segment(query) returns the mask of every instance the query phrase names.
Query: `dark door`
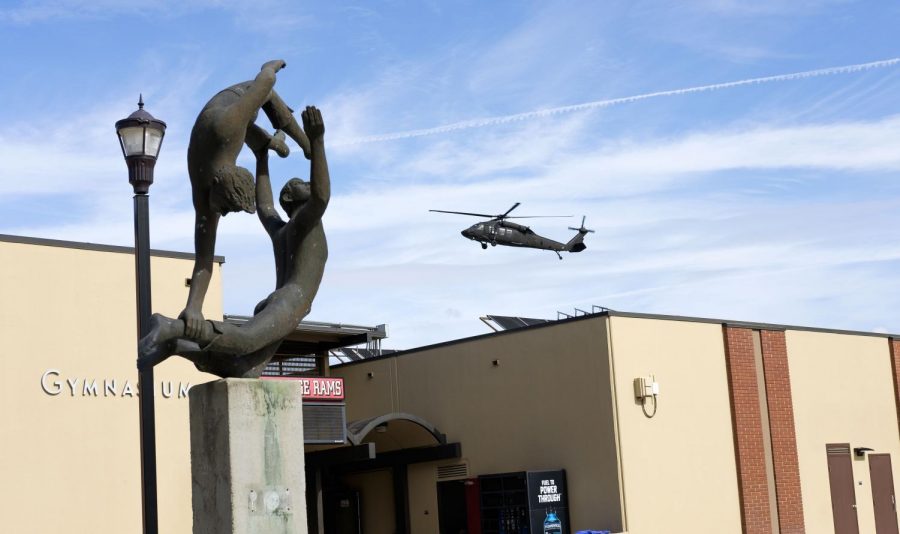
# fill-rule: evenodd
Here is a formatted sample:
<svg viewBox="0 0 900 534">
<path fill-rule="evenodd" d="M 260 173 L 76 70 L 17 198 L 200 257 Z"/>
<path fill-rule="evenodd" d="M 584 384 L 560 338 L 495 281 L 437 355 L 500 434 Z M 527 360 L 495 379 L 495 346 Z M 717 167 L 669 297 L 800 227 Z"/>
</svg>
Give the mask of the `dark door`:
<svg viewBox="0 0 900 534">
<path fill-rule="evenodd" d="M 854 484 L 853 480 L 852 463 L 849 444 L 829 444 L 826 445 L 835 534 L 859 534 Z"/>
<path fill-rule="evenodd" d="M 869 454 L 868 459 L 869 463 L 876 529 L 876 534 L 898 534 L 898 527 L 891 461 L 889 454 Z"/>
<path fill-rule="evenodd" d="M 455 534 L 468 533 L 468 521 L 465 480 L 439 481 L 437 485 L 439 528 L 440 534 Z"/>
<path fill-rule="evenodd" d="M 358 492 L 351 490 L 331 490 L 323 493 L 324 530 L 326 534 L 361 534 L 360 496 Z"/>
</svg>

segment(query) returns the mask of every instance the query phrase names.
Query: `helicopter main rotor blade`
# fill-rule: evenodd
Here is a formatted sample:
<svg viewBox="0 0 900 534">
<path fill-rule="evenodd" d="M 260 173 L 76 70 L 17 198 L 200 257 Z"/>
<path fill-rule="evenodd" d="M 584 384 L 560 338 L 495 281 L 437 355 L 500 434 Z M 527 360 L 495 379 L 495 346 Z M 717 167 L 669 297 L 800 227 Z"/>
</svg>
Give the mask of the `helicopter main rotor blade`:
<svg viewBox="0 0 900 534">
<path fill-rule="evenodd" d="M 435 212 L 453 214 L 457 214 L 464 215 L 481 217 L 490 218 L 496 218 L 496 215 L 482 214 L 478 213 L 462 212 L 455 211 L 437 210 L 430 210 L 430 212 Z"/>
<path fill-rule="evenodd" d="M 496 217 L 502 219 L 504 218 L 508 218 L 508 214 L 515 209 L 520 205 L 520 202 L 516 202 L 514 205 L 503 214 L 499 216 Z"/>
<path fill-rule="evenodd" d="M 544 216 L 517 216 L 505 217 L 505 219 L 511 219 L 532 218 L 569 218 L 574 216 L 572 215 L 554 215 L 550 216 L 546 215 Z"/>
</svg>

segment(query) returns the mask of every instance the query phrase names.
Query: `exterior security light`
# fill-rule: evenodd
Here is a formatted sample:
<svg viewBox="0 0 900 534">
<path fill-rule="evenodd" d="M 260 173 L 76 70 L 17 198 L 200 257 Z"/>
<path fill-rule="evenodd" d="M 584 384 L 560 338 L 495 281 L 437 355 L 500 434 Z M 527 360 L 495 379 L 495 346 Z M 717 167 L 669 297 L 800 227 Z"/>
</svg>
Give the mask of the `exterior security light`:
<svg viewBox="0 0 900 534">
<path fill-rule="evenodd" d="M 866 447 L 855 447 L 857 448 L 853 448 L 853 450 L 855 454 L 855 456 L 860 457 L 864 457 L 866 452 L 872 452 L 875 450 L 874 449 Z"/>
<path fill-rule="evenodd" d="M 115 126 L 120 143 L 129 171 L 129 181 L 133 186 L 135 194 L 147 194 L 150 186 L 153 182 L 153 171 L 166 129 L 166 123 L 157 119 L 143 109 L 144 105 L 141 94 L 138 104 L 139 109 L 126 118 L 116 122 Z"/>
</svg>

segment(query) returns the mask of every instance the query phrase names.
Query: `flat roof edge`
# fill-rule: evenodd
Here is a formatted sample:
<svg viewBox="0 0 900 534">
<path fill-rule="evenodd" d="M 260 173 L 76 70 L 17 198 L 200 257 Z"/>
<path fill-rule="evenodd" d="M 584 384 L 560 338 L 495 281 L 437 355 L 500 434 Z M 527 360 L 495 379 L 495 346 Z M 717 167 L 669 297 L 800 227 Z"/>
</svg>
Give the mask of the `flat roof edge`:
<svg viewBox="0 0 900 534">
<path fill-rule="evenodd" d="M 331 367 L 335 368 L 354 365 L 385 359 L 409 355 L 429 350 L 482 339 L 493 336 L 498 336 L 574 322 L 593 318 L 616 317 L 715 324 L 723 326 L 774 331 L 802 331 L 883 338 L 890 340 L 900 340 L 900 334 L 859 331 L 767 323 L 684 316 L 606 310 L 598 313 L 580 315 L 512 329 L 493 332 L 441 342 L 399 351 L 381 356 L 343 363 Z"/>
<path fill-rule="evenodd" d="M 823 333 L 876 337 L 891 339 L 900 339 L 900 334 L 896 334 L 853 330 L 768 323 L 685 316 L 616 311 L 609 309 L 608 314 L 613 317 L 639 318 L 661 320 L 719 324 L 730 327 L 778 331 L 805 331 Z"/>
<path fill-rule="evenodd" d="M 607 312 L 600 312 L 600 313 L 584 315 L 558 320 L 553 320 L 543 323 L 505 330 L 496 331 L 452 340 L 445 341 L 398 351 L 380 356 L 333 365 L 332 368 L 334 368 L 370 362 L 394 357 L 403 356 L 434 349 L 477 340 L 495 336 L 501 336 L 516 333 L 522 331 L 528 331 L 541 328 L 551 327 L 559 324 L 603 317 L 607 317 Z"/>
<path fill-rule="evenodd" d="M 0 234 L 0 242 L 3 242 L 72 249 L 129 254 L 134 254 L 134 247 L 98 244 L 86 242 L 80 242 L 4 234 Z M 152 256 L 179 259 L 186 259 L 193 260 L 196 255 L 192 253 L 151 249 L 150 252 Z M 217 255 L 213 258 L 215 262 L 221 264 L 225 263 L 225 257 Z"/>
</svg>

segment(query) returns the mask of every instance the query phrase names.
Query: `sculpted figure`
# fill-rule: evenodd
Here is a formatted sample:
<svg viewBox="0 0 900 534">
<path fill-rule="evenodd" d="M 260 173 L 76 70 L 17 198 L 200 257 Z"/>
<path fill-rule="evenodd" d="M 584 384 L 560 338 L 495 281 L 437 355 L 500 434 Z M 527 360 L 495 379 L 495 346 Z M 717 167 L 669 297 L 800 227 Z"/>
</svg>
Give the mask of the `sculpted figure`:
<svg viewBox="0 0 900 534">
<path fill-rule="evenodd" d="M 219 218 L 231 212 L 245 211 L 251 213 L 255 211 L 253 175 L 250 171 L 236 165 L 236 160 L 245 142 L 255 152 L 271 148 L 284 158 L 290 153 L 283 137 L 273 137 L 254 123 L 260 109 L 266 113 L 274 128 L 285 132 L 299 144 L 308 159 L 310 155 L 310 142 L 295 119 L 291 110 L 273 90 L 277 72 L 285 66 L 284 60 L 266 62 L 254 80 L 237 84 L 221 91 L 210 100 L 201 111 L 192 130 L 188 153 L 188 169 L 192 187 L 192 197 L 196 215 L 195 224 L 195 262 L 187 304 L 179 316 L 186 324 L 186 336 L 198 338 L 203 321 L 201 309 L 210 280 Z"/>
<path fill-rule="evenodd" d="M 289 216 L 287 221 L 282 220 L 274 206 L 268 168 L 268 149 L 264 146 L 255 148 L 257 170 L 255 194 L 259 218 L 272 241 L 276 268 L 276 290 L 257 306 L 253 317 L 241 326 L 206 320 L 200 322 L 197 336 L 190 333 L 183 318 L 173 319 L 157 314 L 153 316 L 151 332 L 141 340 L 139 347 L 139 368 L 147 368 L 176 353 L 194 362 L 198 369 L 225 377 L 258 377 L 280 343 L 308 313 L 321 281 L 327 256 L 327 243 L 321 220 L 330 198 L 330 182 L 324 147 L 324 124 L 319 110 L 308 106 L 302 114 L 303 126 L 310 142 L 310 182 L 294 178 L 287 182 L 279 196 L 280 205 Z M 274 142 L 282 142 L 283 134 L 277 133 Z"/>
</svg>

